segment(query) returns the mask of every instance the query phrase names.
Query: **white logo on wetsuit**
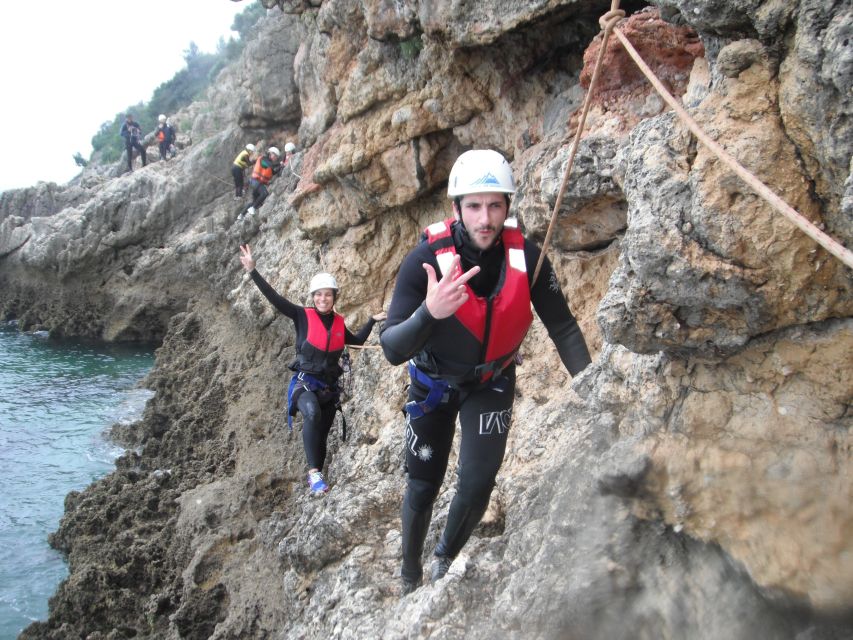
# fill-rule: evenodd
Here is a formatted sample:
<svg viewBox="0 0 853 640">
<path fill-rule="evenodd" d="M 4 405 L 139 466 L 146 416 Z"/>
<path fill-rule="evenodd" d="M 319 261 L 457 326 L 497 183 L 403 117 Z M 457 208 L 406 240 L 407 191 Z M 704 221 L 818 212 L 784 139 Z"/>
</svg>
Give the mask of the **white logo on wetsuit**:
<svg viewBox="0 0 853 640">
<path fill-rule="evenodd" d="M 418 438 L 411 426 L 408 416 L 407 417 L 406 439 L 408 448 L 413 455 L 422 461 L 427 462 L 432 458 L 433 450 L 429 444 L 424 444 L 419 447 L 417 446 Z"/>
<path fill-rule="evenodd" d="M 559 293 L 561 292 L 561 290 L 555 271 L 552 269 L 549 276 L 549 287 L 552 292 Z"/>
<path fill-rule="evenodd" d="M 509 430 L 512 414 L 512 408 L 506 410 L 494 412 L 487 412 L 480 414 L 480 418 L 479 435 L 491 435 L 496 429 L 498 434 L 502 434 Z"/>
<path fill-rule="evenodd" d="M 409 449 L 414 456 L 418 457 L 418 453 L 416 449 L 418 438 L 411 426 L 409 417 L 407 414 L 406 423 L 406 437 L 407 445 Z"/>
</svg>

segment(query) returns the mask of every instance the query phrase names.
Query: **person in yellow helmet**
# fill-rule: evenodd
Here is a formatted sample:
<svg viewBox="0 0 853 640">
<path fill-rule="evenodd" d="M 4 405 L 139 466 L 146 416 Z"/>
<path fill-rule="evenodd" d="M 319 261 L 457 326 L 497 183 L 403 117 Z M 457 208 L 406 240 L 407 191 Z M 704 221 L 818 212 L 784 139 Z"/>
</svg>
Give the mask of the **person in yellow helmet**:
<svg viewBox="0 0 853 640">
<path fill-rule="evenodd" d="M 255 145 L 250 143 L 245 146 L 235 158 L 231 167 L 231 173 L 234 181 L 235 189 L 235 199 L 241 199 L 243 195 L 245 170 L 255 162 Z"/>
</svg>

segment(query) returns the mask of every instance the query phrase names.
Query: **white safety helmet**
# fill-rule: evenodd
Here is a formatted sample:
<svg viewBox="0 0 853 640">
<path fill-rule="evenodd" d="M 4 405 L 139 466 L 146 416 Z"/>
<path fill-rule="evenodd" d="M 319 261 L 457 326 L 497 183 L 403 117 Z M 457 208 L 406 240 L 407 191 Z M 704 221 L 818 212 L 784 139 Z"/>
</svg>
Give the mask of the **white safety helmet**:
<svg viewBox="0 0 853 640">
<path fill-rule="evenodd" d="M 253 153 L 256 149 L 255 145 L 251 143 L 250 143 L 245 146 L 245 150 L 246 150 Z"/>
<path fill-rule="evenodd" d="M 291 142 L 287 142 L 284 147 L 285 151 L 285 152 L 290 153 L 294 152 L 296 150 L 296 146 L 295 144 Z"/>
<path fill-rule="evenodd" d="M 165 114 L 160 114 L 158 117 L 158 121 L 162 123 L 166 122 L 167 118 Z"/>
<path fill-rule="evenodd" d="M 452 167 L 448 181 L 447 197 L 454 198 L 470 194 L 496 192 L 511 194 L 515 193 L 515 186 L 511 167 L 504 157 L 498 152 L 491 150 L 469 150 L 459 156 Z"/>
<path fill-rule="evenodd" d="M 282 156 L 278 148 L 274 146 L 270 146 L 267 153 L 271 155 L 274 154 L 278 156 Z"/>
<path fill-rule="evenodd" d="M 311 294 L 313 294 L 318 290 L 328 288 L 336 292 L 338 291 L 338 287 L 335 277 L 328 273 L 319 273 L 311 278 L 309 289 Z"/>
</svg>

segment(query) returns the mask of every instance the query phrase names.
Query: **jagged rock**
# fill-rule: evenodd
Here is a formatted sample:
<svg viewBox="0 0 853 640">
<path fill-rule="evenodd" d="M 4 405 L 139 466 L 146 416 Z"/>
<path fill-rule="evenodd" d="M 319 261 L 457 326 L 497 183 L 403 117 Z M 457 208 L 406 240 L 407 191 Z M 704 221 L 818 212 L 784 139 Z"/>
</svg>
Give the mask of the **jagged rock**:
<svg viewBox="0 0 853 640">
<path fill-rule="evenodd" d="M 751 191 L 741 180 L 726 170 L 704 146 L 696 143 L 671 114 L 638 124 L 624 152 L 623 184 L 629 203 L 628 228 L 623 245 L 623 259 L 598 314 L 606 338 L 645 354 L 659 350 L 710 354 L 728 353 L 743 346 L 750 338 L 781 327 L 851 314 L 851 280 L 848 268 L 816 248 L 814 243 Z M 727 78 L 697 106 L 697 119 L 727 150 L 794 207 L 815 222 L 818 218 L 818 207 L 801 172 L 798 156 L 777 116 L 773 75 L 767 67 L 757 62 L 734 78 Z"/>
<path fill-rule="evenodd" d="M 263 299 L 237 263 L 237 244 L 249 242 L 265 277 L 293 302 L 307 303 L 306 283 L 319 269 L 335 272 L 342 289 L 337 306 L 354 328 L 389 301 L 398 264 L 427 224 L 450 214 L 443 183 L 456 155 L 467 147 L 495 147 L 512 161 L 519 186 L 511 209 L 541 241 L 557 192 L 596 43 L 589 46 L 608 3 L 556 0 L 536 3 L 348 0 L 263 0 L 271 9 L 237 66 L 224 71 L 204 98 L 175 117 L 190 143 L 174 160 L 110 179 L 108 169 L 89 167 L 74 185 L 4 194 L 0 211 L 0 308 L 26 325 L 62 333 L 162 341 L 148 385 L 155 393 L 138 424 L 115 432 L 130 447 L 113 474 L 70 496 L 53 544 L 69 556 L 70 574 L 51 602 L 50 618 L 26 629 L 22 638 L 517 638 L 838 638 L 850 636 L 850 427 L 848 367 L 851 345 L 850 273 L 769 210 L 701 148 L 615 50 L 561 209 L 549 259 L 597 359 L 571 382 L 538 320 L 524 342 L 510 443 L 487 516 L 444 580 L 399 599 L 401 456 L 405 371 L 387 366 L 373 336 L 364 350 L 355 350 L 347 443 L 332 433 L 327 471 L 333 490 L 322 500 L 306 495 L 299 421 L 288 435 L 283 395 L 294 354 L 292 325 Z M 850 133 L 844 126 L 844 3 L 657 0 L 669 25 L 651 11 L 640 12 L 623 26 L 710 134 L 806 214 L 847 240 L 851 233 Z M 300 151 L 272 185 L 269 199 L 251 220 L 237 221 L 228 167 L 245 142 L 282 145 L 298 131 Z M 427 539 L 427 555 L 438 539 L 453 492 L 453 458 Z"/>
<path fill-rule="evenodd" d="M 853 98 L 849 89 L 853 83 L 853 59 L 850 54 L 849 42 L 853 35 L 853 8 L 844 2 L 827 3 L 816 0 L 804 0 L 797 14 L 797 25 L 792 54 L 785 57 L 779 71 L 779 106 L 786 132 L 797 146 L 806 172 L 820 198 L 825 202 L 824 215 L 828 230 L 848 246 L 853 239 L 853 215 L 841 205 L 845 183 L 853 174 L 850 167 L 850 145 L 845 142 L 853 136 Z"/>
</svg>

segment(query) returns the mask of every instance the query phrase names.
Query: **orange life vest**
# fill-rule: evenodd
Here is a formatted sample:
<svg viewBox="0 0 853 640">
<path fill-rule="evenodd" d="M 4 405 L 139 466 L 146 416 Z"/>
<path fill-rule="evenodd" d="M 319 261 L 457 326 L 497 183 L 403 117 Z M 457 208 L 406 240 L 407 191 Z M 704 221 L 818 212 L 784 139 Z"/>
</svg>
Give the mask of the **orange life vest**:
<svg viewBox="0 0 853 640">
<path fill-rule="evenodd" d="M 255 163 L 253 170 L 252 177 L 254 179 L 265 185 L 269 184 L 273 175 L 273 170 L 271 164 L 266 167 L 262 166 L 262 162 L 266 157 L 261 155 Z"/>
</svg>

